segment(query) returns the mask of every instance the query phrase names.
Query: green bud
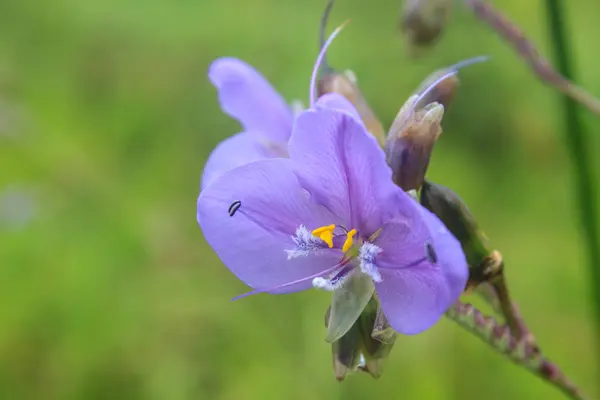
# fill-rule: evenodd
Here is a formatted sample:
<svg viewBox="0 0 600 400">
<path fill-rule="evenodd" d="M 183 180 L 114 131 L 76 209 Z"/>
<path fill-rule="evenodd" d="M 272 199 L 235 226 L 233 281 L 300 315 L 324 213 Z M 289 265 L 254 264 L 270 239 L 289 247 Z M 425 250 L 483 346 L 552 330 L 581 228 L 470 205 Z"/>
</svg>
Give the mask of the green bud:
<svg viewBox="0 0 600 400">
<path fill-rule="evenodd" d="M 379 378 L 383 372 L 383 363 L 389 355 L 394 344 L 397 334 L 389 325 L 387 319 L 383 313 L 376 294 L 374 293 L 358 318 L 348 331 L 339 339 L 332 343 L 332 352 L 334 373 L 337 380 L 343 380 L 348 372 L 365 371 L 375 378 Z M 326 321 L 330 321 L 331 307 L 326 314 Z"/>
<path fill-rule="evenodd" d="M 420 201 L 423 206 L 435 214 L 458 240 L 461 244 L 470 266 L 478 266 L 490 256 L 491 252 L 489 248 L 488 239 L 478 225 L 468 208 L 459 196 L 450 189 L 440 185 L 425 180 L 422 188 Z"/>
<path fill-rule="evenodd" d="M 375 378 L 379 378 L 383 372 L 383 365 L 390 353 L 395 343 L 396 338 L 398 334 L 391 327 L 383 311 L 376 295 L 374 295 L 362 314 L 359 320 L 362 333 L 363 343 L 363 355 L 365 360 L 364 365 L 360 366 L 360 369 L 368 373 Z"/>
<path fill-rule="evenodd" d="M 356 371 L 359 367 L 361 360 L 361 333 L 358 324 L 354 324 L 347 333 L 338 340 L 332 343 L 332 359 L 335 378 L 339 381 L 343 380 L 348 373 Z"/>
<path fill-rule="evenodd" d="M 387 161 L 392 170 L 392 177 L 395 183 L 406 191 L 419 189 L 423 183 L 430 159 L 431 154 L 435 143 L 442 132 L 441 123 L 444 113 L 444 107 L 438 103 L 431 103 L 422 108 L 416 108 L 419 95 L 413 95 L 402 107 L 392 125 L 385 146 L 385 150 Z"/>
<path fill-rule="evenodd" d="M 400 20 L 400 25 L 402 30 L 406 36 L 409 46 L 413 47 L 421 47 L 433 44 L 440 36 L 449 19 L 450 12 L 452 5 L 452 0 L 405 0 Z"/>
</svg>

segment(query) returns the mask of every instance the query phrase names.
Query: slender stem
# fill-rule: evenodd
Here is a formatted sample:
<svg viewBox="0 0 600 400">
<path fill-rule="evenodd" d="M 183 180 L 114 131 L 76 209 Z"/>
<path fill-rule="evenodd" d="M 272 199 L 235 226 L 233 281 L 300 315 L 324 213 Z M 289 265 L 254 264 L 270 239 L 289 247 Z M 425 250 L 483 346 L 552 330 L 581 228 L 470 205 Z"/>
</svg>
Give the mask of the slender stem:
<svg viewBox="0 0 600 400">
<path fill-rule="evenodd" d="M 567 76 L 562 75 L 554 69 L 552 65 L 539 53 L 531 41 L 528 40 L 520 29 L 500 12 L 491 5 L 482 0 L 464 0 L 465 4 L 471 9 L 477 18 L 484 22 L 508 43 L 522 58 L 542 81 L 560 91 L 567 96 L 569 96 L 587 108 L 598 116 L 600 116 L 600 101 L 589 93 L 569 80 Z"/>
<path fill-rule="evenodd" d="M 478 337 L 500 353 L 506 356 L 515 363 L 531 372 L 560 390 L 569 398 L 575 400 L 583 400 L 588 399 L 577 386 L 564 375 L 558 366 L 544 356 L 540 351 L 538 347 L 524 339 L 520 340 L 513 335 L 508 327 L 500 324 L 492 317 L 485 316 L 471 304 L 463 304 L 457 301 L 446 313 L 447 317 L 469 332 Z"/>
<path fill-rule="evenodd" d="M 586 135 L 575 101 L 567 96 L 563 96 L 564 115 L 566 126 L 564 139 L 573 165 L 573 176 L 576 183 L 577 199 L 577 206 L 588 253 L 591 282 L 596 312 L 597 337 L 600 337 L 600 242 L 597 222 L 596 207 L 598 203 L 598 199 L 594 182 L 590 159 L 587 152 Z M 565 25 L 562 17 L 564 14 L 561 2 L 557 0 L 546 0 L 546 6 L 550 35 L 557 65 L 561 74 L 568 79 L 572 79 L 573 75 L 568 45 Z"/>
</svg>

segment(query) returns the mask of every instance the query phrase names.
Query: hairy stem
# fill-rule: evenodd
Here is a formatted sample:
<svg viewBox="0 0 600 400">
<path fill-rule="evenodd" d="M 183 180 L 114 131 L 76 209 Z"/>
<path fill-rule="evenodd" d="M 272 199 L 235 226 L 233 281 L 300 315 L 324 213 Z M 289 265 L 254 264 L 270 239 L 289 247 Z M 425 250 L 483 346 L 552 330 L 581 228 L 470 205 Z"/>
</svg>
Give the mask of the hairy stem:
<svg viewBox="0 0 600 400">
<path fill-rule="evenodd" d="M 456 302 L 446 313 L 447 317 L 488 344 L 500 353 L 506 356 L 515 363 L 523 367 L 560 390 L 572 400 L 584 400 L 588 399 L 575 384 L 568 379 L 562 372 L 559 367 L 544 356 L 537 346 L 533 346 L 527 339 L 518 339 L 512 335 L 508 327 L 500 324 L 492 317 L 485 316 L 471 304 Z"/>
</svg>

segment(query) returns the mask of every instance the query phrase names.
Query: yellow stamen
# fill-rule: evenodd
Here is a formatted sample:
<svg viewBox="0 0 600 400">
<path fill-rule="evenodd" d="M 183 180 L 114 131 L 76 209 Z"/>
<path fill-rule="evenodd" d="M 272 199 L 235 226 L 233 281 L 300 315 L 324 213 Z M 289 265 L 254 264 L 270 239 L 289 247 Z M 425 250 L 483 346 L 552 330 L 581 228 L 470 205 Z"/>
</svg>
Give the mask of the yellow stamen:
<svg viewBox="0 0 600 400">
<path fill-rule="evenodd" d="M 356 229 L 353 229 L 348 232 L 347 231 L 347 236 L 342 248 L 342 250 L 344 253 L 348 251 L 351 247 L 353 243 L 353 238 L 357 232 Z"/>
<path fill-rule="evenodd" d="M 311 233 L 315 236 L 319 237 L 322 232 L 328 231 L 333 232 L 335 228 L 335 225 L 333 224 L 330 225 L 321 227 L 314 229 Z"/>
<path fill-rule="evenodd" d="M 334 223 L 330 225 L 321 227 L 314 230 L 312 232 L 313 235 L 318 237 L 322 240 L 327 244 L 329 248 L 333 248 L 333 232 L 335 228 L 335 227 Z"/>
</svg>

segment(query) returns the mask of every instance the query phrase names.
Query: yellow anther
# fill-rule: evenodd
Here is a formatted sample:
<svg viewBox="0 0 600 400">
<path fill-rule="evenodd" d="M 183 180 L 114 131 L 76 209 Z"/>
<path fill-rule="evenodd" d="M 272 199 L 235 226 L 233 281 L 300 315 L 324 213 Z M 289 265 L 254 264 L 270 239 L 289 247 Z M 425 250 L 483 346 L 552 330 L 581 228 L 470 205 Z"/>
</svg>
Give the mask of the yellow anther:
<svg viewBox="0 0 600 400">
<path fill-rule="evenodd" d="M 322 240 L 327 244 L 329 248 L 333 248 L 333 231 L 335 230 L 335 226 L 336 225 L 332 224 L 330 225 L 321 227 L 314 230 L 312 232 L 313 235 L 318 237 Z"/>
<path fill-rule="evenodd" d="M 347 236 L 342 248 L 342 250 L 344 253 L 348 251 L 351 247 L 353 243 L 353 238 L 357 232 L 356 229 L 353 229 L 348 232 L 347 231 Z"/>
<path fill-rule="evenodd" d="M 314 229 L 311 233 L 315 236 L 320 237 L 321 233 L 328 231 L 333 232 L 335 228 L 335 225 L 333 224 L 330 225 L 321 227 Z"/>
</svg>

